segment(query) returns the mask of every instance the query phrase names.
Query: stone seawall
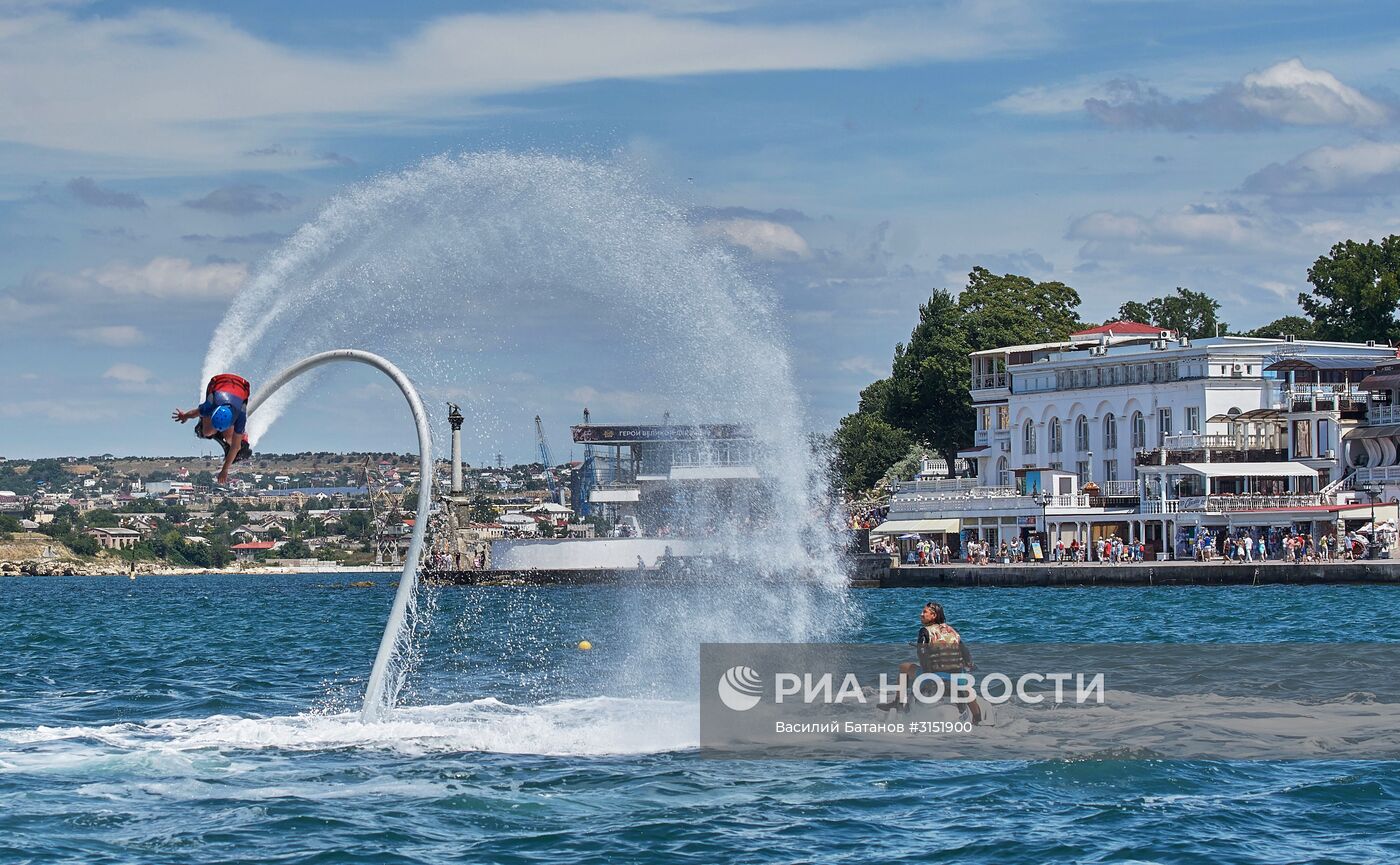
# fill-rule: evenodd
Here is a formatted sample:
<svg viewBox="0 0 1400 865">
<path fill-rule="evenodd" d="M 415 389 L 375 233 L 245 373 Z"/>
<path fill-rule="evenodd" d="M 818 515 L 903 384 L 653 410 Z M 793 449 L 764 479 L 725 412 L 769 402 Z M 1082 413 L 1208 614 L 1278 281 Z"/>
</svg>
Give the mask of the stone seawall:
<svg viewBox="0 0 1400 865">
<path fill-rule="evenodd" d="M 924 567 L 891 567 L 877 580 L 880 588 L 912 587 L 993 586 L 1016 587 L 1049 586 L 1107 586 L 1242 585 L 1400 584 L 1400 562 L 1368 561 L 1362 562 L 1288 564 L 1282 563 L 1248 564 L 1194 563 L 1148 563 L 1118 566 L 1098 564 L 1064 565 L 940 565 Z"/>
</svg>

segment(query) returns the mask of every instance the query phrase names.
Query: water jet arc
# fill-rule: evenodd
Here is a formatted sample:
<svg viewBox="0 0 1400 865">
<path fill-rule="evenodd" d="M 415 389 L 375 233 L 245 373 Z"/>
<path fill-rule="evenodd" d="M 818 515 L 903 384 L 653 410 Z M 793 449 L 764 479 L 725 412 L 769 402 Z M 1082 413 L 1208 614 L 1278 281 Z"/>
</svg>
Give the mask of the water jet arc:
<svg viewBox="0 0 1400 865">
<path fill-rule="evenodd" d="M 338 349 L 312 355 L 284 369 L 268 383 L 262 386 L 250 401 L 248 410 L 250 415 L 280 389 L 301 374 L 324 365 L 340 361 L 361 363 L 376 368 L 393 380 L 407 400 L 416 425 L 420 458 L 420 478 L 416 517 L 403 571 L 371 672 L 361 712 L 361 719 L 366 722 L 378 721 L 391 706 L 386 705 L 385 690 L 389 667 L 397 651 L 399 638 L 410 601 L 416 589 L 418 565 L 424 543 L 432 496 L 433 466 L 428 419 L 417 391 L 404 373 L 388 360 L 370 352 L 352 349 Z"/>
</svg>

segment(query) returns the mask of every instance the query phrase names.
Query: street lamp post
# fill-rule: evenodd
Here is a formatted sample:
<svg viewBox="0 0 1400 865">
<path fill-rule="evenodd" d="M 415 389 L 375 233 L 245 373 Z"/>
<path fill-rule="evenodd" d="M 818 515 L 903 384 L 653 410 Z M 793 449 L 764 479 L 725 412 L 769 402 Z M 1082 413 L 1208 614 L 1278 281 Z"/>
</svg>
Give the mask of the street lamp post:
<svg viewBox="0 0 1400 865">
<path fill-rule="evenodd" d="M 1043 559 L 1048 556 L 1049 545 L 1048 540 L 1048 504 L 1051 498 L 1050 494 L 1046 491 L 1042 489 L 1037 492 L 1035 498 L 1036 503 L 1040 505 L 1041 509 L 1040 534 L 1042 549 L 1042 555 Z"/>
<path fill-rule="evenodd" d="M 1369 499 L 1371 535 L 1367 547 L 1367 559 L 1378 553 L 1373 552 L 1378 546 L 1378 533 L 1376 525 L 1375 507 L 1377 497 L 1384 488 L 1380 485 L 1373 482 L 1364 483 L 1357 487 L 1367 493 Z"/>
</svg>

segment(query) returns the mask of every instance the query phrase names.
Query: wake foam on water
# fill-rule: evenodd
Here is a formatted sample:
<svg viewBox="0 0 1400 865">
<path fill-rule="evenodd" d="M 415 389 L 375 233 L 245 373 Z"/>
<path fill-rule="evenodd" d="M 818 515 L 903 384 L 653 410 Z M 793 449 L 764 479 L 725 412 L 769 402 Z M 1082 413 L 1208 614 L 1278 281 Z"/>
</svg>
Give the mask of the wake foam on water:
<svg viewBox="0 0 1400 865">
<path fill-rule="evenodd" d="M 695 705 L 682 702 L 597 697 L 526 706 L 509 705 L 493 698 L 438 706 L 401 707 L 389 721 L 366 724 L 353 712 L 256 718 L 219 715 L 200 719 L 170 719 L 99 726 L 46 727 L 0 731 L 0 772 L 51 771 L 120 753 L 133 754 L 143 759 L 153 753 L 218 752 L 245 750 L 328 751 L 347 749 L 385 750 L 410 755 L 473 752 L 525 755 L 572 756 L 640 755 L 688 750 L 698 746 L 698 717 Z"/>
</svg>

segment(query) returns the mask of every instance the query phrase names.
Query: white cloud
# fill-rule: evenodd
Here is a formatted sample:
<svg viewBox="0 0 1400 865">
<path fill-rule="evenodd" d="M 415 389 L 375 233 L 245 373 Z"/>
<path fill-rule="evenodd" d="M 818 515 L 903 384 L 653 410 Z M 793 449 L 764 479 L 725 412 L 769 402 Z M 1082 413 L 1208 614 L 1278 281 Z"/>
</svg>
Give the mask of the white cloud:
<svg viewBox="0 0 1400 865">
<path fill-rule="evenodd" d="M 707 222 L 699 228 L 703 234 L 719 238 L 731 244 L 745 248 L 759 258 L 774 260 L 785 259 L 805 259 L 810 257 L 811 251 L 805 239 L 791 226 L 773 221 L 748 218 L 735 218 Z"/>
<path fill-rule="evenodd" d="M 26 303 L 15 297 L 7 296 L 0 296 L 0 323 L 9 324 L 16 324 L 42 315 L 47 310 L 43 305 Z"/>
<path fill-rule="evenodd" d="M 847 357 L 837 363 L 838 368 L 847 372 L 856 373 L 866 376 L 877 378 L 888 376 L 890 372 L 888 366 L 883 368 L 869 357 L 863 356 Z"/>
<path fill-rule="evenodd" d="M 1242 79 L 1203 92 L 1168 94 L 1135 75 L 1122 75 L 1107 81 L 1094 82 L 1082 79 L 1062 84 L 1024 88 L 994 103 L 992 107 L 1012 114 L 1039 115 L 1069 114 L 1085 111 L 1107 125 L 1123 128 L 1200 129 L 1248 129 L 1271 125 L 1376 127 L 1387 123 L 1395 116 L 1392 108 L 1343 83 L 1329 71 L 1310 68 L 1295 57 L 1246 75 Z"/>
<path fill-rule="evenodd" d="M 40 418 L 62 423 L 90 423 L 95 420 L 120 417 L 120 413 L 113 407 L 99 404 L 91 400 L 73 401 L 43 399 L 19 401 L 0 401 L 0 416 L 15 418 Z"/>
<path fill-rule="evenodd" d="M 145 342 L 146 338 L 144 333 L 136 327 L 129 325 L 110 325 L 77 329 L 72 332 L 73 336 L 82 342 L 120 348 L 134 346 Z"/>
<path fill-rule="evenodd" d="M 1107 86 L 1101 81 L 1076 81 L 1067 84 L 1033 86 L 1019 90 L 993 103 L 993 108 L 1012 114 L 1037 116 L 1075 113 L 1084 110 L 1085 102 L 1092 98 L 1105 98 L 1108 94 Z"/>
<path fill-rule="evenodd" d="M 1066 238 L 1085 242 L 1079 253 L 1086 258 L 1115 258 L 1146 254 L 1163 255 L 1246 249 L 1262 249 L 1269 241 L 1269 229 L 1249 211 L 1234 204 L 1218 205 L 1193 205 L 1174 211 L 1162 211 L 1148 217 L 1129 212 L 1096 211 L 1079 218 L 1070 225 Z"/>
<path fill-rule="evenodd" d="M 355 53 L 300 49 L 273 42 L 213 15 L 166 9 L 142 9 L 126 15 L 74 15 L 60 10 L 18 12 L 0 25 L 0 140 L 53 149 L 133 157 L 158 165 L 218 165 L 255 160 L 259 166 L 313 159 L 305 153 L 266 154 L 286 137 L 304 137 L 309 129 L 460 116 L 489 109 L 478 98 L 591 80 L 651 78 L 749 71 L 870 68 L 910 62 L 993 57 L 1047 42 L 1044 12 L 1026 0 L 954 0 L 932 9 L 908 9 L 802 23 L 748 22 L 653 11 L 542 11 L 455 15 L 432 20 L 405 38 Z"/>
<path fill-rule="evenodd" d="M 121 294 L 142 295 L 164 299 L 226 299 L 236 294 L 246 281 L 248 274 L 246 263 L 214 263 L 198 265 L 187 259 L 161 256 L 140 265 L 131 265 L 124 262 L 113 262 L 101 267 L 83 270 L 80 275 L 96 285 Z"/>
<path fill-rule="evenodd" d="M 1389 121 L 1390 113 L 1387 107 L 1344 84 L 1328 71 L 1307 68 L 1300 59 L 1293 58 L 1244 77 L 1238 99 L 1242 105 L 1260 115 L 1293 125 L 1334 125 L 1377 126 Z"/>
<path fill-rule="evenodd" d="M 134 364 L 124 363 L 114 364 L 103 373 L 102 378 L 115 382 L 118 389 L 129 391 L 138 391 L 147 389 L 152 383 L 153 372 L 145 368 Z"/>
<path fill-rule="evenodd" d="M 1323 146 L 1305 152 L 1282 164 L 1273 163 L 1246 178 L 1242 187 L 1245 192 L 1267 195 L 1280 199 L 1352 198 L 1357 199 L 1390 193 L 1400 188 L 1400 143 L 1364 141 L 1346 146 Z"/>
</svg>

